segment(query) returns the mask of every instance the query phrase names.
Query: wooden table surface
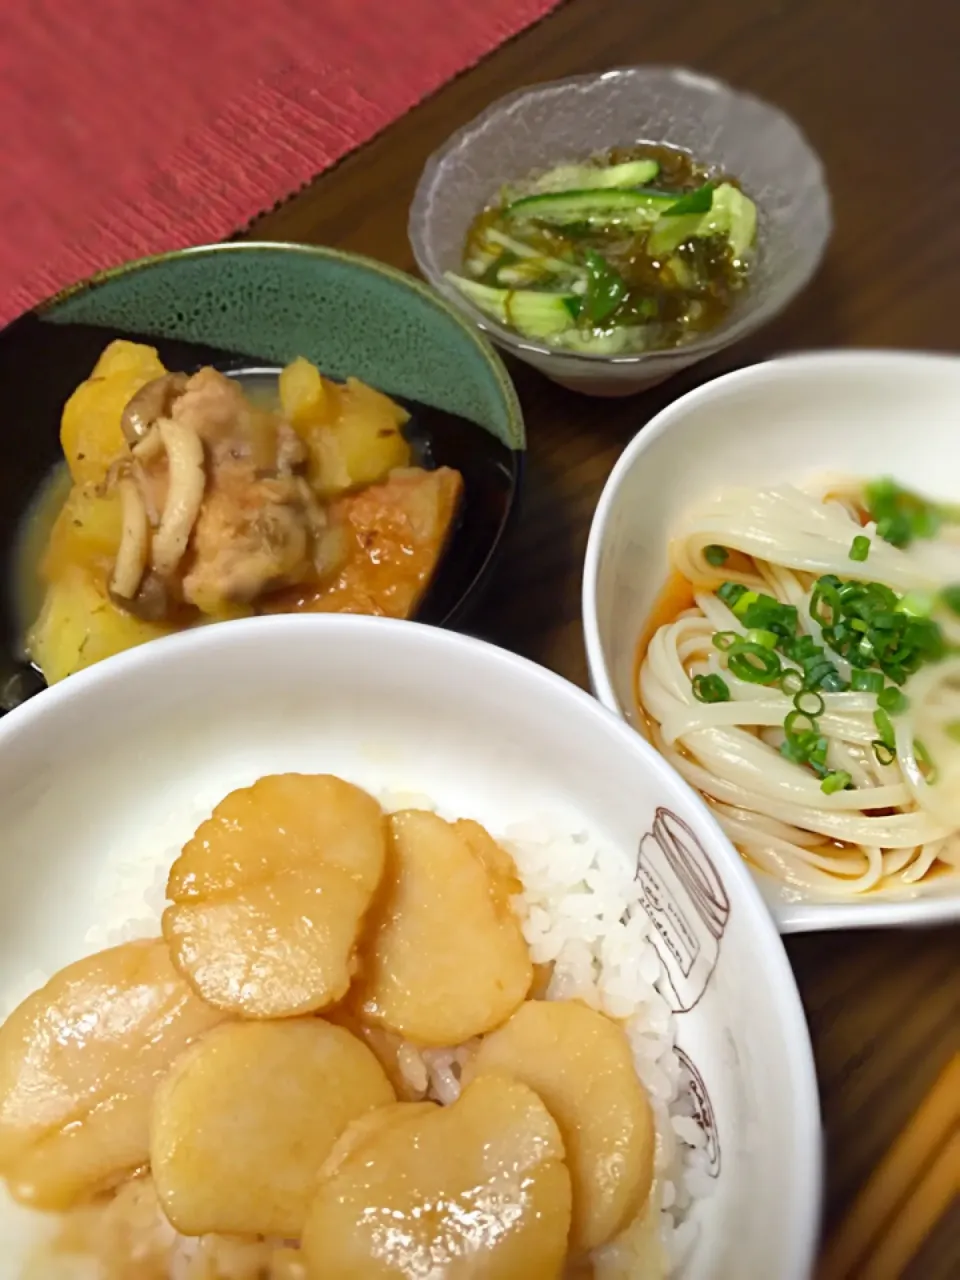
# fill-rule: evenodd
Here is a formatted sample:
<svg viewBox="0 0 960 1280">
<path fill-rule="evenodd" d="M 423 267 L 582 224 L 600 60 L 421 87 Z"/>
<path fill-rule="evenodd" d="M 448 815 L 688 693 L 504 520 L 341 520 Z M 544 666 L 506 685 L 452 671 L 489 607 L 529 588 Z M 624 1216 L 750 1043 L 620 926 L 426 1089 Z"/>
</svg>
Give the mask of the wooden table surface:
<svg viewBox="0 0 960 1280">
<path fill-rule="evenodd" d="M 620 401 L 591 400 L 557 388 L 524 366 L 510 362 L 528 423 L 529 465 L 523 516 L 475 630 L 492 640 L 537 660 L 582 685 L 587 681 L 578 602 L 588 523 L 603 484 L 624 444 L 665 402 L 715 374 L 786 350 L 851 345 L 956 350 L 960 344 L 960 116 L 960 2 L 929 0 L 568 0 L 551 17 L 511 42 L 250 229 L 254 237 L 333 244 L 415 271 L 405 229 L 409 203 L 424 161 L 446 136 L 502 94 L 529 82 L 632 63 L 683 63 L 722 77 L 777 103 L 794 116 L 824 159 L 835 202 L 836 231 L 823 268 L 804 296 L 760 336 L 642 396 Z M 786 940 L 808 1016 L 818 1066 L 826 1136 L 825 1251 L 821 1276 L 939 1280 L 960 1276 L 957 1128 L 960 1071 L 943 1077 L 958 1050 L 958 931 L 934 929 L 799 936 Z"/>
</svg>

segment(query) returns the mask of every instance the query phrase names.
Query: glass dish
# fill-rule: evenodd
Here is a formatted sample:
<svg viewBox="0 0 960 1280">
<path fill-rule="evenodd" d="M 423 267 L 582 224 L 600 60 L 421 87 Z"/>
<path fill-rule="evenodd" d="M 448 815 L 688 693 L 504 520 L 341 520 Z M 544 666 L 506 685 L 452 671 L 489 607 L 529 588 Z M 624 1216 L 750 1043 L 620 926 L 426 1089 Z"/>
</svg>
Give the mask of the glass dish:
<svg viewBox="0 0 960 1280">
<path fill-rule="evenodd" d="M 655 384 L 755 331 L 784 307 L 809 281 L 821 258 L 831 231 L 830 201 L 820 160 L 793 121 L 778 109 L 711 78 L 680 68 L 632 67 L 536 85 L 502 98 L 451 137 L 426 163 L 410 211 L 409 236 L 420 270 L 433 286 L 501 346 L 563 386 L 594 395 L 627 395 Z M 758 250 L 749 284 L 723 324 L 682 347 L 630 355 L 604 356 L 560 351 L 524 338 L 477 310 L 443 274 L 461 269 L 463 245 L 470 222 L 506 182 L 520 180 L 534 170 L 613 148 L 646 142 L 667 143 L 688 151 L 701 163 L 735 176 L 758 206 Z"/>
</svg>

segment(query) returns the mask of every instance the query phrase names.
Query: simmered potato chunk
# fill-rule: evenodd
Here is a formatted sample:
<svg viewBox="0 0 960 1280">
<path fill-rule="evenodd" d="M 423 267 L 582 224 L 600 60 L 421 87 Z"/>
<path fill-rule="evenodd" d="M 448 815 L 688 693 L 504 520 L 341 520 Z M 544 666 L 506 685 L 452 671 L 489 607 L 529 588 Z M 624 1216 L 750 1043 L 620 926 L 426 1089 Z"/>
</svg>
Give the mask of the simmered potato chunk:
<svg viewBox="0 0 960 1280">
<path fill-rule="evenodd" d="M 351 489 L 383 481 L 392 469 L 408 467 L 411 461 L 411 449 L 401 431 L 410 414 L 385 395 L 354 378 L 348 378 L 343 387 L 324 381 L 325 398 L 316 423 L 300 430 L 310 453 L 308 477 L 317 492 L 329 498 Z"/>
<path fill-rule="evenodd" d="M 380 805 L 366 792 L 330 775 L 270 774 L 224 798 L 187 844 L 171 869 L 166 893 L 172 902 L 163 915 L 163 930 L 176 965 L 205 999 L 217 1007 L 253 1018 L 283 1017 L 321 1010 L 344 997 L 355 968 L 355 945 L 366 912 L 382 876 L 386 844 L 386 824 Z"/>
<path fill-rule="evenodd" d="M 302 1245 L 309 1280 L 394 1280 L 398 1278 L 442 1280 L 553 1280 L 562 1272 L 570 1219 L 570 1181 L 557 1126 L 536 1094 L 517 1081 L 491 1075 L 475 1082 L 450 1108 L 400 1102 L 381 1119 L 376 1111 L 359 1122 L 360 1131 L 348 1129 L 322 1171 L 319 1188 L 308 1215 Z"/>
<path fill-rule="evenodd" d="M 149 1148 L 149 1113 L 155 1087 L 173 1059 L 190 1043 L 223 1019 L 222 1013 L 199 1001 L 170 963 L 166 947 L 160 939 L 125 944 L 71 964 L 23 1002 L 0 1028 L 0 1172 L 5 1176 L 12 1194 L 22 1202 L 43 1209 L 64 1209 L 86 1194 L 108 1186 L 147 1161 Z"/>
<path fill-rule="evenodd" d="M 48 684 L 53 684 L 74 673 L 122 651 L 171 633 L 173 626 L 143 620 L 117 607 L 108 597 L 105 576 L 79 567 L 64 571 L 47 589 L 40 615 L 28 634 L 26 646 L 32 661 L 41 669 Z"/>
<path fill-rule="evenodd" d="M 301 355 L 287 365 L 279 375 L 279 396 L 283 414 L 298 433 L 308 440 L 312 429 L 329 420 L 336 408 L 334 388 L 328 384 L 314 364 Z"/>
<path fill-rule="evenodd" d="M 475 822 L 448 823 L 428 811 L 406 810 L 390 817 L 391 844 L 385 881 L 373 932 L 365 948 L 357 998 L 364 1019 L 393 1030 L 418 1045 L 453 1046 L 500 1025 L 518 1007 L 530 988 L 533 972 L 529 953 L 509 898 L 521 888 L 510 859 Z"/>
<path fill-rule="evenodd" d="M 88 379 L 79 385 L 65 405 L 61 425 L 61 444 L 72 478 L 79 484 L 98 483 L 104 479 L 110 465 L 126 448 L 121 426 L 121 414 L 132 396 L 146 384 L 167 372 L 153 347 L 116 339 L 106 347 Z"/>
<path fill-rule="evenodd" d="M 322 1163 L 348 1123 L 395 1100 L 393 1090 L 373 1054 L 352 1034 L 317 1017 L 265 1023 L 233 1023 L 218 1029 L 182 1055 L 158 1089 L 154 1103 L 151 1136 L 151 1167 L 161 1202 L 169 1220 L 183 1234 L 225 1233 L 298 1238 Z"/>
<path fill-rule="evenodd" d="M 473 1079 L 494 1072 L 504 1072 L 534 1088 L 556 1120 L 562 1134 L 573 1183 L 573 1223 L 570 1242 L 575 1250 L 586 1252 L 607 1242 L 636 1214 L 648 1194 L 652 1180 L 655 1134 L 649 1102 L 636 1074 L 628 1041 L 622 1029 L 607 1017 L 578 1002 L 529 1001 L 522 1006 L 505 1025 L 485 1038 L 465 1071 L 466 1078 Z"/>
<path fill-rule="evenodd" d="M 96 486 L 74 486 L 70 491 L 56 519 L 44 552 L 41 571 L 46 581 L 52 581 L 78 566 L 100 571 L 105 582 L 108 577 L 121 540 L 121 506 L 118 491 L 102 494 Z"/>
</svg>

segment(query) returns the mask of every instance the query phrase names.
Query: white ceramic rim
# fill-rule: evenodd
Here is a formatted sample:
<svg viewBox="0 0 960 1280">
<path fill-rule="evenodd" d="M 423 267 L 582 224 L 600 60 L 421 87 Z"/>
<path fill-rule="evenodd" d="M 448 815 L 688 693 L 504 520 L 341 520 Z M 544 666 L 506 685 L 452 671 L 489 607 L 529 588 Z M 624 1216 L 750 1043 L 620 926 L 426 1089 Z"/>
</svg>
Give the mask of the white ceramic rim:
<svg viewBox="0 0 960 1280">
<path fill-rule="evenodd" d="M 737 907 L 746 913 L 782 1012 L 791 1075 L 789 1105 L 793 1116 L 794 1160 L 800 1192 L 791 1220 L 793 1239 L 784 1243 L 791 1267 L 782 1280 L 804 1280 L 810 1275 L 819 1238 L 823 1163 L 819 1096 L 812 1046 L 799 991 L 781 939 L 748 870 L 700 798 L 628 724 L 581 689 L 546 668 L 483 640 L 420 623 L 351 615 L 275 615 L 220 623 L 158 639 L 100 662 L 64 680 L 8 713 L 0 722 L 0 765 L 4 751 L 15 750 L 20 728 L 48 720 L 53 731 L 60 708 L 101 683 L 135 676 L 146 684 L 161 674 L 167 658 L 213 648 L 268 648 L 271 637 L 294 631 L 339 632 L 345 645 L 361 630 L 378 627 L 385 649 L 397 640 L 414 641 L 429 652 L 431 664 L 443 662 L 446 655 L 459 650 L 475 667 L 485 669 L 485 680 L 496 679 L 497 671 L 511 668 L 526 681 L 547 687 L 552 696 L 567 703 L 571 716 L 601 717 L 624 750 L 653 775 L 656 785 L 679 800 L 681 809 L 693 809 L 713 841 L 712 851 L 741 899 Z"/>
<path fill-rule="evenodd" d="M 589 679 L 595 695 L 606 708 L 624 719 L 605 661 L 598 627 L 596 590 L 600 555 L 610 514 L 623 479 L 649 446 L 690 409 L 709 402 L 720 389 L 777 380 L 782 367 L 807 367 L 812 377 L 821 367 L 844 364 L 861 367 L 866 375 L 878 363 L 888 367 L 893 362 L 921 366 L 945 360 L 955 362 L 960 358 L 948 352 L 917 352 L 905 350 L 854 349 L 790 353 L 722 375 L 677 398 L 644 424 L 623 451 L 607 479 L 592 518 L 585 557 L 581 593 L 581 612 Z M 769 904 L 781 933 L 906 925 L 918 926 L 956 922 L 960 916 L 960 893 L 905 901 L 830 903 L 806 902 Z"/>
</svg>

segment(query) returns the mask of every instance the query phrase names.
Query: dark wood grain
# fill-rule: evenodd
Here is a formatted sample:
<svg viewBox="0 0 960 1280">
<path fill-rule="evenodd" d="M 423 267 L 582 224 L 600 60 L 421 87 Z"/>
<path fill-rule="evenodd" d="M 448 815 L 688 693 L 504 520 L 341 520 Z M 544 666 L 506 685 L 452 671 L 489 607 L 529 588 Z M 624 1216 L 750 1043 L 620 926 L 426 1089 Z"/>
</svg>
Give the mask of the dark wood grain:
<svg viewBox="0 0 960 1280">
<path fill-rule="evenodd" d="M 716 373 L 785 350 L 847 345 L 950 349 L 960 346 L 960 99 L 955 72 L 960 42 L 960 5 L 950 0 L 570 0 L 559 11 L 451 84 L 285 205 L 260 219 L 248 232 L 257 237 L 335 244 L 414 269 L 406 234 L 407 209 L 424 160 L 447 135 L 501 94 L 530 82 L 632 62 L 687 63 L 774 100 L 797 119 L 825 160 L 835 204 L 836 233 L 822 270 L 807 292 L 776 323 L 748 343 L 638 398 L 595 402 L 558 389 L 525 367 L 511 364 L 528 422 L 531 458 L 522 518 L 476 631 L 583 684 L 586 679 L 579 609 L 580 574 L 589 521 L 601 487 L 624 444 L 665 402 Z M 957 933 L 931 930 L 799 937 L 787 941 L 809 1018 L 819 1068 L 828 1153 L 826 1230 L 837 1227 L 873 1169 L 917 1108 L 958 1045 Z M 939 1226 L 924 1244 L 921 1275 L 955 1275 L 956 1217 Z"/>
</svg>

